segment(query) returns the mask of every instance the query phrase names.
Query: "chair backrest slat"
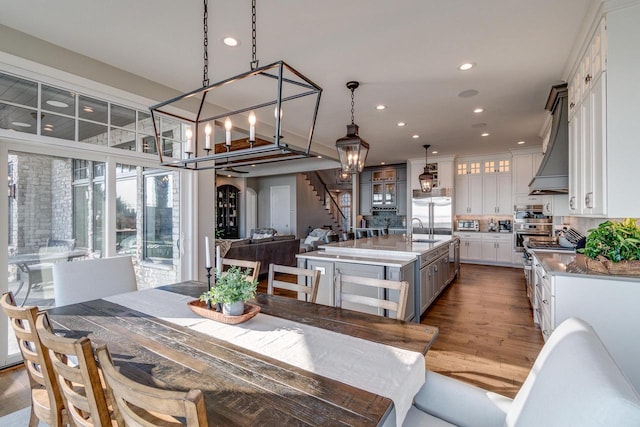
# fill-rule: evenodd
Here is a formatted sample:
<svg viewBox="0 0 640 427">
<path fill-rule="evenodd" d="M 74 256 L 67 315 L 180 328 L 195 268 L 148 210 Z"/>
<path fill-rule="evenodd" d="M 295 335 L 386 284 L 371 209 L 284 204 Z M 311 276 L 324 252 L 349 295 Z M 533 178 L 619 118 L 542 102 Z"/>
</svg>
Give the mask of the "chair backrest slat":
<svg viewBox="0 0 640 427">
<path fill-rule="evenodd" d="M 65 400 L 67 412 L 75 424 L 81 426 L 107 426 L 111 424 L 111 420 L 102 384 L 90 341 L 86 336 L 76 339 L 55 335 L 46 313 L 40 313 L 36 320 L 36 328 L 44 347 L 48 350 L 53 369 L 57 375 L 58 383 Z"/>
<path fill-rule="evenodd" d="M 320 277 L 320 271 L 280 265 L 274 264 L 270 264 L 269 268 L 267 293 L 272 296 L 276 288 L 284 289 L 298 292 L 298 297 L 302 295 L 306 295 L 306 301 L 315 303 L 317 296 Z M 275 279 L 276 273 L 291 274 L 297 277 L 298 283 L 291 283 Z M 306 284 L 298 284 L 302 281 Z"/>
<path fill-rule="evenodd" d="M 47 390 L 48 402 L 39 402 L 36 406 L 32 400 L 32 408 L 30 424 L 37 421 L 34 416 L 44 422 L 53 426 L 59 426 L 63 424 L 63 414 L 64 406 L 62 396 L 55 377 L 51 362 L 36 330 L 36 318 L 39 308 L 32 306 L 17 307 L 12 293 L 3 293 L 0 299 L 0 304 L 3 310 L 8 317 L 17 339 L 29 377 L 32 390 L 43 387 Z"/>
<path fill-rule="evenodd" d="M 336 306 L 342 307 L 343 301 L 370 306 L 377 308 L 396 311 L 396 319 L 404 320 L 405 315 L 409 284 L 405 281 L 398 281 L 379 279 L 348 275 L 344 275 L 338 270 L 336 270 L 335 280 L 336 284 Z M 344 291 L 344 284 L 350 284 L 369 287 L 382 288 L 389 290 L 398 291 L 398 302 L 393 301 L 386 299 L 382 299 L 345 292 Z"/>
<path fill-rule="evenodd" d="M 159 424 L 158 420 L 162 419 L 162 425 L 174 425 L 168 417 L 175 419 L 175 425 L 183 425 L 175 418 L 184 418 L 188 427 L 204 427 L 208 425 L 207 416 L 203 396 L 201 390 L 192 390 L 185 392 L 158 389 L 138 383 L 128 378 L 116 370 L 109 352 L 106 346 L 101 346 L 96 351 L 107 384 L 107 388 L 115 404 L 116 419 L 124 422 L 128 425 L 136 425 L 148 427 L 153 427 Z"/>
<path fill-rule="evenodd" d="M 252 275 L 248 276 L 248 280 L 253 281 L 258 280 L 259 272 L 261 263 L 259 261 L 237 260 L 239 259 L 222 258 L 221 261 L 223 269 L 223 274 L 226 270 L 225 266 L 228 267 L 236 266 L 242 269 L 251 269 Z"/>
</svg>

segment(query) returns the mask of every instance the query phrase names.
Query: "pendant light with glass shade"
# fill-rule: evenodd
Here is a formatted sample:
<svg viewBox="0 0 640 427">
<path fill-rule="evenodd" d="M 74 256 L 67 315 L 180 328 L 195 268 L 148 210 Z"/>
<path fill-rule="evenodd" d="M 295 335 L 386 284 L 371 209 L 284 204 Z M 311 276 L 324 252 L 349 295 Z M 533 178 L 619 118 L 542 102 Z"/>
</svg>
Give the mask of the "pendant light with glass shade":
<svg viewBox="0 0 640 427">
<path fill-rule="evenodd" d="M 427 158 L 430 145 L 423 145 L 426 151 L 425 156 L 425 166 L 424 171 L 419 177 L 420 185 L 422 192 L 427 192 L 425 193 L 431 192 L 434 184 L 434 176 L 429 171 L 428 162 Z"/>
<path fill-rule="evenodd" d="M 351 92 L 351 124 L 347 125 L 347 135 L 341 138 L 336 141 L 336 147 L 339 157 L 341 163 L 342 171 L 349 174 L 360 173 L 364 167 L 369 149 L 369 144 L 358 136 L 359 127 L 354 122 L 354 92 L 359 86 L 359 82 L 355 81 L 350 81 L 345 85 Z"/>
</svg>

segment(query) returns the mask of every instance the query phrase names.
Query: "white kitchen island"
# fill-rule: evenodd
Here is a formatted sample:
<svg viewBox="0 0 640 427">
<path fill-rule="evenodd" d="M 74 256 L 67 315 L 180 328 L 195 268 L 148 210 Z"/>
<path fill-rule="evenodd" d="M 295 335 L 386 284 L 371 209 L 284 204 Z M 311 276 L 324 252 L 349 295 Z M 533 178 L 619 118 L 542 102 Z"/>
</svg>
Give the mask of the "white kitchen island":
<svg viewBox="0 0 640 427">
<path fill-rule="evenodd" d="M 337 270 L 344 274 L 392 280 L 406 280 L 409 284 L 408 299 L 405 320 L 419 322 L 420 316 L 443 289 L 456 275 L 459 267 L 457 246 L 460 241 L 454 236 L 436 236 L 432 240 L 426 235 L 413 235 L 413 241 L 401 235 L 387 235 L 376 237 L 339 242 L 320 246 L 318 251 L 297 254 L 298 266 L 321 271 L 321 278 L 318 292 L 317 303 L 334 306 L 335 292 L 334 280 Z M 348 308 L 393 317 L 396 313 L 368 307 L 344 305 Z M 370 296 L 392 300 L 397 300 L 397 291 L 387 294 L 370 294 Z M 376 289 L 358 290 L 365 294 L 377 291 Z"/>
</svg>

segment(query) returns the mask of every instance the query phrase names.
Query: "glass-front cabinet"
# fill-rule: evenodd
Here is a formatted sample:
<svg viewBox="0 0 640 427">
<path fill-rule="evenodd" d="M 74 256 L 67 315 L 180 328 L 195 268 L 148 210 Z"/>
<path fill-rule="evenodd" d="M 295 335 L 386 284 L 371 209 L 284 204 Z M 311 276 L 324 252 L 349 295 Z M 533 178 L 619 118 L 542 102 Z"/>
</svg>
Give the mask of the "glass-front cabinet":
<svg viewBox="0 0 640 427">
<path fill-rule="evenodd" d="M 217 188 L 217 218 L 216 235 L 221 238 L 230 239 L 235 239 L 239 238 L 239 232 L 238 221 L 239 217 L 238 202 L 238 196 L 239 190 L 235 187 L 231 185 L 222 185 Z"/>
<path fill-rule="evenodd" d="M 377 207 L 395 207 L 397 200 L 397 188 L 395 180 L 394 182 L 372 183 L 372 206 Z"/>
</svg>

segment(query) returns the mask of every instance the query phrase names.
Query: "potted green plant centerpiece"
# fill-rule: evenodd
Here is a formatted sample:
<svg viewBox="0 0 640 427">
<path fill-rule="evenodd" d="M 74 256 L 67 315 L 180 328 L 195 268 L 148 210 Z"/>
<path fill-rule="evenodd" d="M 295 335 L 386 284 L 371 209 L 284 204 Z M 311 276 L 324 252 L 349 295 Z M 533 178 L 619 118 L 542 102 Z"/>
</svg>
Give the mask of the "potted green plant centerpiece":
<svg viewBox="0 0 640 427">
<path fill-rule="evenodd" d="M 611 274 L 640 274 L 640 228 L 635 219 L 628 218 L 620 222 L 610 220 L 602 223 L 597 228 L 589 230 L 589 234 L 586 239 L 585 248 L 578 251 L 585 255 L 588 268 L 595 271 Z"/>
<path fill-rule="evenodd" d="M 254 297 L 256 293 L 257 285 L 257 280 L 249 281 L 250 273 L 250 268 L 243 271 L 238 267 L 234 266 L 222 274 L 216 272 L 216 282 L 212 289 L 204 293 L 200 297 L 200 301 L 214 303 L 222 303 L 223 315 L 234 316 L 238 316 L 244 314 L 244 302 Z"/>
</svg>

